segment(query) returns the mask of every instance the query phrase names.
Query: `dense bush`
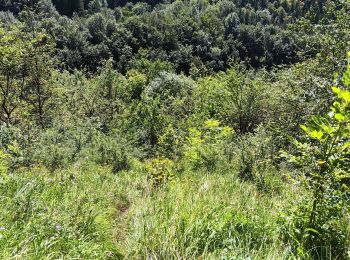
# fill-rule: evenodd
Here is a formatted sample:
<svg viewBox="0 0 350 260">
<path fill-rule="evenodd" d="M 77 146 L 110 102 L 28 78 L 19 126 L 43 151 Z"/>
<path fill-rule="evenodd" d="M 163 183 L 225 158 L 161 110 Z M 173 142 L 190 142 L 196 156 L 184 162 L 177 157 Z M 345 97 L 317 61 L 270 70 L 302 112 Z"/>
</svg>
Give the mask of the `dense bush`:
<svg viewBox="0 0 350 260">
<path fill-rule="evenodd" d="M 155 187 L 159 187 L 160 185 L 165 184 L 169 181 L 174 178 L 175 174 L 175 169 L 174 162 L 168 159 L 164 158 L 156 158 L 146 162 L 146 172 L 147 170 L 149 176 L 148 177 L 152 183 Z"/>
<path fill-rule="evenodd" d="M 2 151 L 0 151 L 0 174 L 1 178 L 4 178 L 8 173 L 8 164 L 7 159 L 8 161 L 8 155 Z"/>
<path fill-rule="evenodd" d="M 266 130 L 259 127 L 254 134 L 248 134 L 240 138 L 238 142 L 238 148 L 236 152 L 239 165 L 239 177 L 243 180 L 254 181 L 260 189 L 264 190 L 268 190 L 273 189 L 278 187 L 269 187 L 269 185 L 266 181 L 268 176 L 264 176 L 269 172 L 273 171 L 274 154 L 276 153 L 275 148 L 273 144 L 271 134 L 267 133 Z"/>
<path fill-rule="evenodd" d="M 184 149 L 184 159 L 189 168 L 195 170 L 203 169 L 209 172 L 213 172 L 221 168 L 225 169 L 225 165 L 229 164 L 229 161 L 225 158 L 227 158 L 227 147 L 232 139 L 233 135 L 233 130 L 229 127 L 225 127 L 220 126 L 220 122 L 215 120 L 207 120 L 204 124 L 200 129 L 194 128 L 189 129 L 189 134 L 187 138 L 187 142 Z"/>
</svg>

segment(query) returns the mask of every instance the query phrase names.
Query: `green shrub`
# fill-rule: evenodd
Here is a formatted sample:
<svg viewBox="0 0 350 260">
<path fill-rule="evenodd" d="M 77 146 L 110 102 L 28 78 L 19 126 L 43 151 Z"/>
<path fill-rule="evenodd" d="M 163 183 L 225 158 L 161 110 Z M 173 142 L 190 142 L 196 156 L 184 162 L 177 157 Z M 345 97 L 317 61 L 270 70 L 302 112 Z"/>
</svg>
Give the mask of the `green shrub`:
<svg viewBox="0 0 350 260">
<path fill-rule="evenodd" d="M 99 133 L 93 137 L 91 142 L 83 152 L 85 158 L 101 165 L 107 165 L 111 166 L 114 173 L 124 170 L 130 169 L 130 154 L 129 147 L 126 141 L 118 135 L 107 135 Z"/>
<path fill-rule="evenodd" d="M 29 150 L 32 152 L 30 160 L 36 164 L 42 164 L 51 170 L 55 170 L 61 167 L 67 167 L 71 163 L 78 159 L 79 154 L 89 141 L 91 135 L 96 131 L 93 126 L 88 124 L 84 126 L 82 126 L 77 123 L 74 125 L 70 123 L 63 125 L 57 124 L 43 132 L 33 146 L 29 146 Z"/>
<path fill-rule="evenodd" d="M 300 180 L 310 192 L 310 196 L 301 202 L 297 206 L 291 213 L 286 222 L 291 228 L 286 232 L 300 256 L 328 258 L 330 256 L 341 259 L 345 259 L 349 251 L 348 225 L 345 218 L 349 217 L 350 203 L 350 163 L 349 159 L 350 153 L 350 91 L 337 87 L 333 87 L 333 92 L 337 97 L 328 115 L 320 116 L 313 116 L 307 124 L 301 126 L 307 137 L 305 142 L 294 141 L 299 153 L 289 157 L 291 161 L 300 166 L 304 175 L 300 176 Z M 350 66 L 342 78 L 342 82 L 346 88 L 350 87 Z"/>
<path fill-rule="evenodd" d="M 28 161 L 29 157 L 27 153 L 28 153 L 26 148 L 30 145 L 30 141 L 28 137 L 28 133 L 24 132 L 25 133 L 21 132 L 20 128 L 11 126 L 4 126 L 0 128 L 0 147 L 7 156 L 7 164 L 10 169 L 14 169 L 20 167 L 24 165 L 28 165 Z M 36 131 L 31 131 L 34 132 Z"/>
<path fill-rule="evenodd" d="M 168 159 L 164 158 L 157 158 L 147 161 L 146 163 L 146 170 L 148 174 L 148 177 L 151 181 L 154 186 L 157 187 L 173 179 L 175 175 L 174 162 Z"/>
<path fill-rule="evenodd" d="M 274 187 L 268 187 L 268 184 L 266 182 L 268 173 L 275 170 L 274 168 L 272 160 L 274 152 L 272 140 L 272 136 L 262 127 L 258 127 L 255 133 L 247 134 L 240 137 L 237 146 L 236 154 L 238 159 L 239 169 L 239 176 L 241 180 L 247 180 L 255 182 L 260 189 L 266 190 Z"/>
<path fill-rule="evenodd" d="M 242 134 L 253 132 L 261 123 L 265 123 L 275 108 L 274 102 L 277 91 L 272 88 L 264 72 L 255 72 L 246 70 L 237 66 L 230 69 L 225 73 L 218 73 L 217 75 L 204 78 L 198 81 L 198 86 L 194 92 L 195 113 L 205 118 L 214 118 L 226 125 L 232 127 L 238 132 Z"/>
<path fill-rule="evenodd" d="M 216 120 L 207 120 L 201 128 L 190 128 L 184 150 L 184 158 L 185 162 L 190 168 L 195 170 L 202 169 L 212 172 L 217 169 L 221 167 L 225 167 L 229 163 L 226 154 L 226 145 L 228 145 L 230 141 L 233 136 L 233 129 L 229 127 L 225 126 L 220 126 L 220 122 Z"/>
<path fill-rule="evenodd" d="M 4 152 L 0 150 L 0 178 L 2 178 L 7 175 L 8 171 L 8 165 L 7 158 L 8 160 L 8 155 L 4 153 Z"/>
<path fill-rule="evenodd" d="M 159 138 L 158 141 L 157 153 L 168 158 L 172 158 L 175 159 L 180 157 L 181 155 L 183 146 L 184 138 L 182 131 L 178 129 L 171 124 L 170 124 L 164 128 L 163 133 Z"/>
</svg>

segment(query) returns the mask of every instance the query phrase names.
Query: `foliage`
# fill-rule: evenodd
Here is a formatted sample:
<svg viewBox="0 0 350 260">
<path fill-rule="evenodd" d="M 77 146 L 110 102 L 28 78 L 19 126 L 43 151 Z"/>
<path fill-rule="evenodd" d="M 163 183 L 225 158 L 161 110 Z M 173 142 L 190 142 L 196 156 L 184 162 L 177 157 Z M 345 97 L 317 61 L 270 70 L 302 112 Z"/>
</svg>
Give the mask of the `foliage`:
<svg viewBox="0 0 350 260">
<path fill-rule="evenodd" d="M 347 1 L 251 0 L 240 1 L 222 0 L 217 1 L 197 0 L 185 1 L 67 0 L 0 1 L 0 258 L 99 259 L 243 259 L 346 258 L 349 253 L 349 124 L 349 72 L 340 77 L 347 62 L 343 53 L 349 50 L 349 5 Z M 279 149 L 287 150 L 297 164 L 288 164 L 276 155 Z M 331 92 L 329 75 L 336 75 L 336 86 Z M 325 114 L 332 102 L 332 111 L 326 116 L 310 117 L 314 114 Z M 311 117 L 309 123 L 300 130 L 299 125 Z M 300 140 L 292 146 L 290 139 Z M 280 222 L 279 215 L 287 214 Z"/>
<path fill-rule="evenodd" d="M 148 172 L 149 178 L 155 187 L 157 187 L 161 185 L 166 183 L 174 178 L 175 174 L 174 164 L 171 160 L 164 158 L 156 158 L 146 162 L 146 171 Z"/>
<path fill-rule="evenodd" d="M 161 72 L 159 77 L 156 78 L 144 87 L 140 102 L 134 103 L 130 110 L 130 120 L 126 124 L 129 134 L 132 133 L 132 138 L 135 138 L 139 144 L 148 150 L 148 154 L 156 154 L 160 139 L 165 137 L 168 127 L 171 125 L 175 127 L 175 131 L 184 132 L 185 128 L 186 119 L 190 116 L 193 106 L 191 98 L 194 86 L 194 82 L 190 79 L 182 75 L 178 75 L 167 72 Z"/>
<path fill-rule="evenodd" d="M 53 69 L 53 64 L 50 56 L 53 52 L 48 36 L 41 32 L 33 32 L 33 34 L 27 33 L 24 29 L 19 26 L 14 26 L 7 29 L 0 27 L 0 36 L 1 34 L 0 47 L 1 62 L 0 71 L 0 89 L 1 93 L 0 100 L 1 105 L 0 116 L 0 121 L 8 125 L 18 121 L 27 119 L 32 120 L 32 118 L 27 118 L 29 113 L 42 128 L 48 119 L 47 103 L 51 93 L 51 89 L 47 88 L 46 82 L 50 78 L 50 74 Z"/>
<path fill-rule="evenodd" d="M 9 169 L 7 160 L 8 159 L 8 155 L 2 151 L 0 151 L 0 173 L 1 179 L 5 177 L 8 173 L 8 167 Z"/>
<path fill-rule="evenodd" d="M 266 130 L 261 127 L 259 127 L 254 134 L 248 134 L 241 137 L 238 143 L 237 151 L 236 151 L 238 160 L 239 168 L 239 177 L 243 180 L 251 181 L 255 183 L 262 190 L 268 191 L 269 190 L 278 188 L 276 187 L 271 187 L 267 181 L 269 179 L 271 180 L 271 175 L 268 179 L 265 174 L 273 171 L 274 166 L 273 165 L 274 148 L 272 140 L 272 136 Z"/>
<path fill-rule="evenodd" d="M 333 105 L 329 114 L 324 116 L 313 116 L 307 125 L 300 126 L 305 132 L 309 140 L 305 142 L 295 142 L 299 153 L 291 157 L 291 161 L 305 167 L 305 184 L 311 193 L 310 204 L 304 204 L 310 202 L 305 202 L 298 206 L 298 210 L 295 214 L 295 225 L 292 236 L 298 247 L 298 254 L 305 255 L 316 256 L 330 254 L 340 258 L 346 257 L 347 251 L 347 227 L 342 225 L 342 221 L 346 215 L 346 211 L 350 208 L 349 199 L 349 182 L 350 178 L 349 171 L 349 149 L 350 145 L 349 138 L 350 116 L 349 111 L 350 97 L 350 93 L 347 89 L 350 85 L 350 66 L 347 71 L 343 76 L 341 81 L 346 89 L 338 87 L 333 87 L 332 89 L 337 98 Z"/>
<path fill-rule="evenodd" d="M 176 69 L 176 71 L 201 75 L 229 68 L 231 60 L 243 61 L 253 67 L 272 67 L 278 64 L 289 64 L 300 60 L 297 54 L 298 50 L 308 48 L 301 39 L 305 35 L 303 30 L 297 31 L 289 30 L 288 26 L 296 23 L 299 19 L 304 18 L 309 22 L 331 21 L 327 10 L 344 8 L 338 3 L 332 5 L 331 1 L 310 1 L 306 4 L 302 1 L 226 1 L 174 1 L 164 4 L 159 1 L 147 1 L 148 4 L 137 1 L 131 1 L 101 0 L 88 1 L 84 0 L 64 1 L 53 1 L 54 5 L 48 1 L 23 1 L 23 5 L 18 5 L 17 1 L 8 1 L 0 4 L 0 10 L 11 10 L 20 16 L 35 20 L 36 25 L 49 31 L 53 35 L 58 47 L 58 57 L 63 64 L 65 68 L 78 68 L 87 67 L 92 71 L 96 71 L 96 64 L 102 64 L 104 60 L 112 58 L 116 61 L 116 66 L 123 74 L 133 66 L 139 66 L 135 60 L 139 58 L 140 53 L 146 59 L 156 62 L 160 60 L 166 62 Z"/>
<path fill-rule="evenodd" d="M 112 172 L 115 173 L 125 170 L 129 170 L 130 168 L 131 152 L 127 142 L 122 138 L 116 134 L 111 136 L 107 136 L 96 133 L 92 138 L 92 141 L 82 153 L 86 155 L 89 161 L 93 161 L 101 165 L 110 165 L 112 168 Z"/>
<path fill-rule="evenodd" d="M 184 156 L 185 163 L 188 163 L 188 166 L 193 169 L 196 170 L 203 168 L 209 172 L 213 172 L 215 170 L 219 167 L 224 167 L 227 162 L 225 160 L 225 155 L 227 142 L 229 142 L 233 135 L 233 131 L 232 128 L 226 126 L 222 127 L 220 126 L 220 122 L 216 120 L 207 120 L 204 124 L 200 129 L 196 128 L 190 128 L 189 133 L 185 147 Z"/>
</svg>

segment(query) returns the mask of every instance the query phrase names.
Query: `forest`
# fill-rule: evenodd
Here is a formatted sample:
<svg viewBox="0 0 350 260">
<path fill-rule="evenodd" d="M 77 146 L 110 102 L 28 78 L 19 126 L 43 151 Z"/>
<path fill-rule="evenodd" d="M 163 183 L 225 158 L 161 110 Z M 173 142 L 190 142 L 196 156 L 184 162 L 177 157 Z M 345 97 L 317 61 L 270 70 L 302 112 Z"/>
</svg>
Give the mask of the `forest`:
<svg viewBox="0 0 350 260">
<path fill-rule="evenodd" d="M 350 259 L 350 0 L 183 0 L 0 0 L 0 259 L 294 259 Z"/>
</svg>

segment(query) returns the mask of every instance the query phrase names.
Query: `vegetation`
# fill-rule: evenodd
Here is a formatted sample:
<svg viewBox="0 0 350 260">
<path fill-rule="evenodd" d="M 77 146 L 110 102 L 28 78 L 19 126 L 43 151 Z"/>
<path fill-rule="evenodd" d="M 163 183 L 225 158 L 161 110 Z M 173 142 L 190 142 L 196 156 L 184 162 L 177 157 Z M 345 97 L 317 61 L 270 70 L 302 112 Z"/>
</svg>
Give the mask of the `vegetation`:
<svg viewBox="0 0 350 260">
<path fill-rule="evenodd" d="M 309 141 L 304 143 L 296 142 L 298 153 L 296 156 L 291 157 L 291 160 L 305 167 L 304 174 L 306 174 L 305 185 L 311 191 L 312 195 L 310 199 L 312 203 L 304 202 L 298 206 L 296 220 L 294 220 L 294 239 L 300 245 L 298 253 L 317 254 L 321 251 L 323 255 L 333 256 L 337 258 L 345 258 L 347 253 L 346 242 L 348 234 L 348 228 L 347 224 L 343 223 L 345 214 L 349 209 L 348 201 L 350 180 L 348 151 L 350 146 L 349 141 L 349 115 L 348 111 L 349 107 L 350 95 L 349 91 L 337 87 L 333 87 L 333 92 L 337 95 L 337 99 L 333 104 L 331 112 L 325 116 L 313 116 L 310 122 L 310 126 L 301 125 L 301 127 L 306 133 L 309 138 L 316 140 L 316 142 Z M 349 87 L 350 66 L 342 79 L 345 87 Z M 304 252 L 305 248 L 309 250 Z"/>
<path fill-rule="evenodd" d="M 54 1 L 49 0 L 15 1 L 0 1 L 0 259 L 221 259 L 348 259 L 350 255 L 350 38 L 350 2 L 341 0 L 275 1 L 192 0 L 188 1 Z"/>
</svg>

